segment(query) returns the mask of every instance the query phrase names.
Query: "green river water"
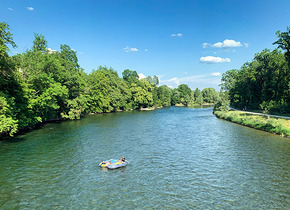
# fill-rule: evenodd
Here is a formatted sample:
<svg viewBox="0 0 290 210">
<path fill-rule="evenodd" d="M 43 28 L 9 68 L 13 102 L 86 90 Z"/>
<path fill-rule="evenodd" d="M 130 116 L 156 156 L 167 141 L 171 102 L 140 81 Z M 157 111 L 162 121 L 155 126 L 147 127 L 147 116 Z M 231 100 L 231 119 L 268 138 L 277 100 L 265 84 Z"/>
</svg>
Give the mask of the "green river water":
<svg viewBox="0 0 290 210">
<path fill-rule="evenodd" d="M 149 111 L 136 111 L 94 115 L 85 117 L 80 120 L 46 124 L 28 133 L 0 142 L 0 209 L 290 209 L 290 143 L 289 139 L 265 132 L 252 129 L 218 119 L 212 113 L 212 108 L 197 108 L 172 107 Z M 114 170 L 105 170 L 98 167 L 100 161 L 110 158 L 120 158 L 123 154 L 129 162 L 128 167 Z"/>
</svg>

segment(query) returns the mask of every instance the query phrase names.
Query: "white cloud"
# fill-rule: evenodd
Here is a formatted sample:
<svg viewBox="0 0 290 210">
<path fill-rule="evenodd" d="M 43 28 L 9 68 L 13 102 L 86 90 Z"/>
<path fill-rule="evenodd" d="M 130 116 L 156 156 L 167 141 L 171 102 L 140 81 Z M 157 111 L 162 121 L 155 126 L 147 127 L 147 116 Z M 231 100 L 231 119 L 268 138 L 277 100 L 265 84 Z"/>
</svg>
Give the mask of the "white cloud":
<svg viewBox="0 0 290 210">
<path fill-rule="evenodd" d="M 230 59 L 229 58 L 225 58 L 210 56 L 205 56 L 207 57 L 202 57 L 200 58 L 200 62 L 209 64 L 216 63 L 221 63 L 230 62 Z"/>
<path fill-rule="evenodd" d="M 234 40 L 225 39 L 223 42 L 218 42 L 212 45 L 212 47 L 219 48 L 225 48 L 236 47 L 240 47 L 242 46 L 241 42 L 238 41 L 238 42 Z"/>
<path fill-rule="evenodd" d="M 219 72 L 214 72 L 209 75 L 213 76 L 221 76 L 221 73 Z"/>
<path fill-rule="evenodd" d="M 137 76 L 139 76 L 139 80 L 146 78 L 146 76 L 142 73 L 141 73 Z"/>
<path fill-rule="evenodd" d="M 11 11 L 15 11 L 11 8 L 10 7 L 6 8 Z"/>
<path fill-rule="evenodd" d="M 218 42 L 214 44 L 204 43 L 202 45 L 203 48 L 209 48 L 207 47 L 218 48 L 227 48 L 238 47 L 242 47 L 242 46 L 248 47 L 248 44 L 246 43 L 244 43 L 244 45 L 241 44 L 241 42 L 233 40 L 226 39 L 222 42 Z"/>
<path fill-rule="evenodd" d="M 132 48 L 128 46 L 122 49 L 126 52 L 136 52 L 139 50 L 136 48 Z"/>
<path fill-rule="evenodd" d="M 171 34 L 172 37 L 182 37 L 184 35 L 182 33 L 179 33 L 175 34 Z"/>
<path fill-rule="evenodd" d="M 27 7 L 27 10 L 32 11 L 35 9 L 32 7 Z"/>
</svg>

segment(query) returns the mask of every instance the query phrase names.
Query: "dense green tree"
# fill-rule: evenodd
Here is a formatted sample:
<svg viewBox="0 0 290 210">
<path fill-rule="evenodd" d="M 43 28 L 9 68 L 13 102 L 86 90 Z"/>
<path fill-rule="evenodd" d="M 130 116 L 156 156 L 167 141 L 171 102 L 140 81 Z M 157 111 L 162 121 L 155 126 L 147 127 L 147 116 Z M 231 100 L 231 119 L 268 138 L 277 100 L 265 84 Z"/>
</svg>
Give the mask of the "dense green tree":
<svg viewBox="0 0 290 210">
<path fill-rule="evenodd" d="M 157 95 L 157 99 L 155 103 L 158 107 L 163 106 L 169 106 L 171 105 L 172 91 L 168 86 L 164 85 L 161 86 L 157 88 L 156 89 L 157 94 L 155 95 Z"/>
<path fill-rule="evenodd" d="M 226 93 L 222 92 L 221 92 L 219 97 L 217 99 L 214 107 L 213 112 L 218 111 L 225 111 L 225 112 L 229 111 L 229 106 L 230 100 L 229 102 L 228 97 Z"/>
<path fill-rule="evenodd" d="M 178 86 L 177 90 L 179 91 L 180 95 L 180 102 L 186 106 L 193 104 L 194 98 L 193 91 L 187 86 L 189 85 L 183 84 L 182 84 Z"/>
<path fill-rule="evenodd" d="M 174 105 L 181 103 L 181 100 L 180 93 L 177 89 L 173 89 L 172 92 L 172 97 L 171 104 Z"/>
<path fill-rule="evenodd" d="M 33 42 L 33 45 L 32 50 L 34 51 L 38 51 L 45 52 L 47 48 L 47 42 L 44 36 L 40 34 L 35 33 L 35 35 L 34 33 L 35 38 Z"/>
<path fill-rule="evenodd" d="M 12 87 L 13 87 L 16 81 L 15 82 L 15 77 L 16 71 L 15 66 L 11 58 L 8 54 L 9 50 L 9 45 L 10 45 L 15 48 L 17 46 L 16 45 L 13 40 L 12 35 L 9 30 L 9 26 L 8 24 L 4 22 L 0 22 L 0 90 L 3 91 L 9 91 L 11 86 Z"/>
<path fill-rule="evenodd" d="M 153 105 L 153 92 L 154 88 L 147 80 L 143 79 L 140 80 L 140 85 L 133 83 L 132 84 L 130 89 L 132 94 L 133 109 L 142 108 L 152 107 Z"/>
<path fill-rule="evenodd" d="M 198 104 L 202 104 L 203 102 L 203 97 L 201 92 L 197 87 L 194 92 L 195 102 Z"/>
<path fill-rule="evenodd" d="M 286 32 L 281 32 L 280 30 L 276 32 L 276 34 L 278 38 L 278 40 L 272 44 L 277 44 L 278 46 L 278 48 L 280 48 L 286 51 L 285 56 L 287 60 L 289 66 L 290 64 L 290 26 L 288 26 Z"/>
<path fill-rule="evenodd" d="M 155 85 L 153 86 L 157 86 L 159 84 L 159 80 L 157 76 L 152 76 L 154 77 L 149 76 L 144 79 L 147 80 L 149 83 Z"/>
<path fill-rule="evenodd" d="M 17 117 L 21 111 L 19 108 L 19 103 L 23 98 L 22 88 L 19 82 L 19 75 L 15 66 L 13 59 L 8 55 L 9 49 L 9 45 L 16 48 L 16 44 L 14 43 L 12 35 L 9 30 L 9 26 L 6 22 L 1 22 L 0 25 L 0 137 L 2 133 L 12 135 L 18 130 L 19 124 Z"/>
<path fill-rule="evenodd" d="M 139 77 L 136 71 L 132 71 L 128 69 L 127 69 L 123 71 L 122 75 L 124 80 L 130 84 L 134 83 L 137 84 L 139 79 Z"/>
<path fill-rule="evenodd" d="M 8 44 L 15 48 L 16 46 L 15 42 L 13 40 L 12 34 L 10 33 L 10 29 L 8 24 L 4 22 L 0 22 L 0 52 L 1 57 L 5 55 L 7 55 L 7 53 L 9 50 Z"/>
<path fill-rule="evenodd" d="M 122 110 L 126 110 L 131 108 L 130 97 L 131 99 L 131 93 L 126 83 L 119 78 L 117 72 L 110 68 L 102 67 L 97 70 L 92 72 L 89 76 L 90 93 L 89 104 L 90 104 L 89 108 L 91 112 L 107 112 L 116 111 L 120 109 Z"/>
<path fill-rule="evenodd" d="M 283 53 L 277 49 L 271 51 L 266 49 L 261 52 L 256 54 L 252 62 L 248 62 L 243 65 L 240 70 L 231 70 L 223 74 L 222 79 L 222 85 L 223 89 L 228 91 L 228 93 L 231 105 L 237 108 L 244 109 L 244 108 L 251 109 L 257 109 L 261 108 L 265 109 L 270 102 L 272 110 L 276 109 L 284 112 L 288 109 L 290 100 L 289 93 L 289 70 Z"/>
<path fill-rule="evenodd" d="M 237 79 L 238 70 L 236 69 L 231 69 L 233 70 L 229 70 L 222 74 L 221 84 L 220 84 L 222 91 L 228 91 L 232 89 L 234 87 L 236 79 Z"/>
<path fill-rule="evenodd" d="M 69 47 L 71 46 L 69 46 L 65 44 L 66 45 L 60 45 L 61 52 L 60 54 L 61 58 L 62 58 L 67 61 L 70 61 L 72 64 L 74 68 L 78 69 L 80 67 L 78 63 L 78 59 L 76 54 L 76 50 L 75 52 L 74 50 Z"/>
<path fill-rule="evenodd" d="M 201 92 L 201 93 L 203 97 L 204 102 L 209 103 L 215 103 L 217 100 L 219 96 L 219 93 L 213 88 L 204 88 Z"/>
<path fill-rule="evenodd" d="M 179 85 L 177 89 L 180 93 L 180 97 L 183 98 L 185 98 L 186 95 L 190 96 L 192 91 L 188 86 L 189 85 L 184 84 L 180 84 L 182 85 Z"/>
<path fill-rule="evenodd" d="M 14 115 L 12 112 L 13 109 L 7 99 L 3 93 L 4 92 L 0 92 L 0 137 L 2 133 L 3 134 L 8 134 L 13 135 L 18 129 L 18 123 L 17 119 L 15 119 Z"/>
</svg>

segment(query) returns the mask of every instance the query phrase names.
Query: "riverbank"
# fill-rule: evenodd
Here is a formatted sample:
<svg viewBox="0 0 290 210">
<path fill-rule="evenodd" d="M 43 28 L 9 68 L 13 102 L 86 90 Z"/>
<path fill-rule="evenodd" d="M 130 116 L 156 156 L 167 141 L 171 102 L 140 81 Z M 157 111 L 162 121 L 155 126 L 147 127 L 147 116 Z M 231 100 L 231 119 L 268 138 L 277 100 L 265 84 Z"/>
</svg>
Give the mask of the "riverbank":
<svg viewBox="0 0 290 210">
<path fill-rule="evenodd" d="M 219 111 L 215 111 L 214 113 L 216 117 L 239 124 L 253 128 L 265 131 L 272 133 L 281 135 L 286 137 L 290 137 L 290 120 L 284 119 L 279 119 L 272 117 L 260 116 L 247 113 L 239 111 L 231 111 L 225 112 Z"/>
<path fill-rule="evenodd" d="M 189 105 L 185 105 L 181 103 L 175 104 L 176 107 L 182 107 L 189 106 L 187 107 L 200 106 L 213 106 L 216 104 L 212 103 L 207 103 L 197 104 L 197 103 Z"/>
<path fill-rule="evenodd" d="M 150 107 L 144 108 L 142 107 L 137 109 L 119 110 L 107 112 L 98 112 L 94 113 L 82 114 L 81 113 L 80 118 L 73 119 L 61 118 L 50 119 L 45 121 L 36 123 L 35 125 L 31 125 L 17 130 L 13 135 L 11 135 L 8 133 L 0 133 L 0 141 L 1 141 L 8 138 L 12 138 L 18 135 L 20 135 L 31 131 L 35 129 L 39 128 L 44 125 L 48 123 L 54 123 L 72 120 L 79 120 L 83 117 L 87 115 L 107 114 L 108 114 L 116 112 L 120 112 L 137 111 L 152 111 L 157 109 L 164 108 L 163 106 L 156 107 L 152 106 L 154 107 Z"/>
</svg>

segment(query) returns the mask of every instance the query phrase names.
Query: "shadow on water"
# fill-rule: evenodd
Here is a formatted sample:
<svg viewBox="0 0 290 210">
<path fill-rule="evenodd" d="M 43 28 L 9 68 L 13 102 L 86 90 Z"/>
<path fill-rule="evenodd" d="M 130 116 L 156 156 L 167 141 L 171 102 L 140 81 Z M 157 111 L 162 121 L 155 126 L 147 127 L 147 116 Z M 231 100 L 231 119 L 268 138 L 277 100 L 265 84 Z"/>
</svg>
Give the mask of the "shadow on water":
<svg viewBox="0 0 290 210">
<path fill-rule="evenodd" d="M 189 108 L 201 109 L 204 108 L 212 108 L 215 106 L 213 105 L 192 105 L 194 106 L 189 106 Z"/>
<path fill-rule="evenodd" d="M 25 141 L 25 135 L 31 132 L 41 130 L 47 126 L 49 126 L 51 124 L 57 125 L 66 122 L 63 120 L 56 120 L 52 121 L 41 123 L 36 124 L 33 128 L 28 128 L 20 130 L 19 132 L 12 137 L 10 136 L 6 136 L 0 137 L 0 142 L 2 141 L 11 142 L 9 143 L 14 143 L 22 141 Z"/>
<path fill-rule="evenodd" d="M 105 168 L 101 168 L 99 169 L 103 171 L 101 172 L 114 173 L 121 173 L 119 172 L 123 173 L 127 170 L 126 169 L 128 166 L 124 167 L 123 167 L 111 170 L 111 169 Z"/>
</svg>

